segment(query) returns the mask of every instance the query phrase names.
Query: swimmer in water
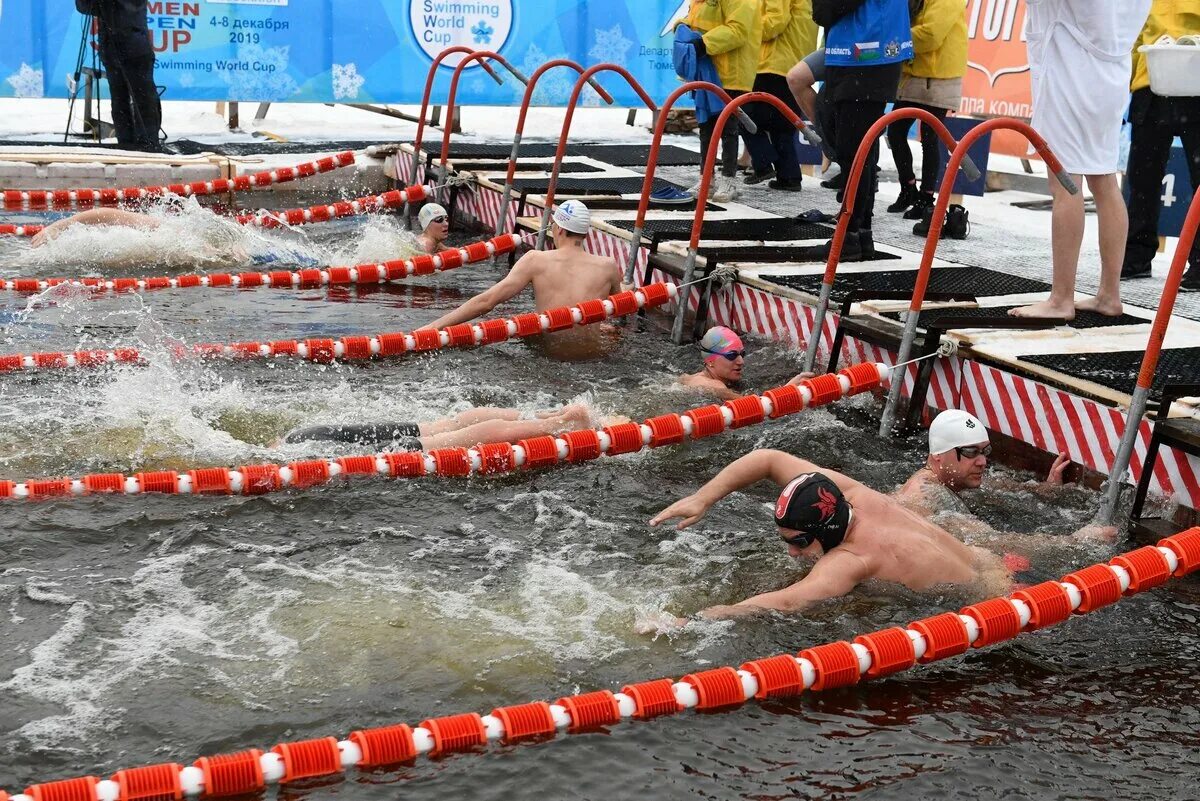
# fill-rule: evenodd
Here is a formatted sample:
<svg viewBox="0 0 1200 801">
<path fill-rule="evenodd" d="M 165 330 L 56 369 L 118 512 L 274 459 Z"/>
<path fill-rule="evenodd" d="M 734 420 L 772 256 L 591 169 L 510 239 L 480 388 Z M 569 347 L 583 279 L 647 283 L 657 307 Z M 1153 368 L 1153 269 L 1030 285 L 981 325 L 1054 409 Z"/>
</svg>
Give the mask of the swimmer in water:
<svg viewBox="0 0 1200 801">
<path fill-rule="evenodd" d="M 744 396 L 741 384 L 746 354 L 746 348 L 737 333 L 725 326 L 716 326 L 708 330 L 697 344 L 704 358 L 704 368 L 699 372 L 680 376 L 679 383 L 685 386 L 700 389 L 722 400 L 731 400 Z M 815 373 L 803 372 L 786 382 L 793 386 L 806 379 L 813 377 Z"/>
<path fill-rule="evenodd" d="M 57 220 L 36 234 L 31 241 L 31 247 L 38 248 L 61 235 L 66 229 L 79 225 L 91 225 L 124 227 L 142 230 L 155 230 L 163 224 L 161 220 L 144 214 L 115 208 L 97 208 L 79 212 L 69 217 Z"/>
<path fill-rule="evenodd" d="M 442 250 L 449 235 L 449 215 L 445 208 L 439 204 L 430 202 L 423 205 L 418 214 L 418 223 L 422 231 L 417 238 L 421 251 L 427 254 L 435 254 Z"/>
<path fill-rule="evenodd" d="M 948 410 L 940 413 L 928 429 L 929 453 L 925 466 L 916 472 L 894 495 L 895 499 L 915 512 L 928 516 L 947 511 L 970 514 L 959 495 L 965 490 L 978 489 L 984 481 L 992 448 L 986 427 L 976 417 L 962 410 Z M 1043 483 L 1047 487 L 1062 486 L 1064 471 L 1071 465 L 1067 454 L 1059 453 Z"/>
<path fill-rule="evenodd" d="M 601 298 L 621 291 L 622 272 L 613 258 L 591 255 L 583 248 L 590 228 L 590 212 L 581 201 L 568 200 L 554 210 L 551 229 L 556 249 L 549 251 L 530 251 L 520 258 L 506 277 L 450 312 L 424 327 L 442 328 L 476 319 L 532 285 L 536 310 L 540 312 L 553 308 L 573 305 L 586 300 Z M 617 329 L 604 322 L 541 335 L 539 344 L 547 355 L 565 361 L 602 358 L 611 352 L 617 341 Z"/>
<path fill-rule="evenodd" d="M 471 447 L 481 443 L 515 443 L 521 440 L 585 428 L 591 425 L 590 413 L 584 405 L 573 404 L 551 411 L 538 413 L 535 420 L 522 420 L 519 410 L 495 408 L 475 408 L 451 417 L 428 422 L 405 422 L 316 426 L 294 430 L 282 438 L 282 442 L 332 441 L 402 451 L 427 451 L 440 448 Z"/>
<path fill-rule="evenodd" d="M 769 479 L 784 488 L 775 505 L 775 524 L 790 556 L 817 559 L 806 577 L 783 589 L 757 595 L 733 605 L 708 607 L 699 616 L 711 619 L 731 618 L 771 610 L 794 613 L 822 600 L 845 596 L 861 583 L 872 579 L 902 585 L 919 593 L 943 585 L 969 585 L 988 596 L 1010 591 L 1013 577 L 1000 556 L 983 548 L 966 545 L 943 529 L 900 505 L 897 501 L 841 474 L 777 450 L 756 450 L 730 464 L 697 492 L 669 506 L 650 521 L 652 527 L 676 518 L 680 530 L 697 523 L 717 501 L 760 480 Z M 1093 532 L 1083 529 L 1075 535 L 1080 540 L 1094 539 Z"/>
</svg>

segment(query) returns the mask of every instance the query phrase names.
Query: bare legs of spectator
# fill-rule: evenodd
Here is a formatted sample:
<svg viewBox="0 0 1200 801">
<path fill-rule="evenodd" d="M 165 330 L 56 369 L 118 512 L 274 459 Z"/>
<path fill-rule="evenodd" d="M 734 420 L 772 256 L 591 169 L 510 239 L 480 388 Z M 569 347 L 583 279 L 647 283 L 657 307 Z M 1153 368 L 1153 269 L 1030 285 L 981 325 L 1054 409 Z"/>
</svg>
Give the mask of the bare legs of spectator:
<svg viewBox="0 0 1200 801">
<path fill-rule="evenodd" d="M 1101 276 L 1099 290 L 1095 297 L 1075 303 L 1074 296 L 1079 255 L 1084 235 L 1085 219 L 1083 194 L 1070 195 L 1053 176 L 1048 180 L 1053 200 L 1051 237 L 1052 247 L 1053 273 L 1051 294 L 1047 300 L 1011 310 L 1010 314 L 1021 317 L 1040 317 L 1073 319 L 1076 310 L 1093 311 L 1113 317 L 1123 312 L 1120 297 L 1120 273 L 1128 230 L 1128 217 L 1115 174 L 1087 176 L 1087 184 L 1093 195 L 1098 215 L 1101 258 Z M 1082 176 L 1073 175 L 1076 185 L 1082 185 Z"/>
</svg>

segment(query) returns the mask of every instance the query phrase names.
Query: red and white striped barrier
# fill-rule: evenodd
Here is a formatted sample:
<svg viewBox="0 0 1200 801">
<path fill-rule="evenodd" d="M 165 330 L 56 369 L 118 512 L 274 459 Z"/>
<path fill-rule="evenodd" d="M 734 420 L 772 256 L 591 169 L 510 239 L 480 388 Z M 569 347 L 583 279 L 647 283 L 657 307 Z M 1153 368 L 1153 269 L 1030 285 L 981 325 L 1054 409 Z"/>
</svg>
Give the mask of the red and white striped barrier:
<svg viewBox="0 0 1200 801">
<path fill-rule="evenodd" d="M 148 200 L 169 194 L 185 197 L 215 195 L 259 189 L 332 171 L 355 163 L 356 155 L 351 150 L 308 162 L 240 176 L 229 179 L 114 189 L 85 188 L 68 190 L 3 190 L 3 209 L 8 210 L 86 209 L 98 206 L 109 207 Z"/>
<path fill-rule="evenodd" d="M 909 669 L 1015 639 L 1021 634 L 1061 624 L 1075 614 L 1086 614 L 1200 569 L 1200 528 L 1194 528 L 1070 574 L 961 609 L 856 637 L 853 642 L 838 641 L 748 662 L 694 672 L 679 679 L 664 678 L 625 685 L 618 693 L 602 690 L 493 709 L 489 714 L 466 713 L 426 719 L 415 727 L 403 724 L 356 730 L 340 741 L 333 736 L 280 743 L 267 752 L 255 749 L 197 759 L 191 766 L 163 763 L 118 771 L 107 781 L 89 776 L 31 785 L 10 801 L 139 801 L 146 799 L 217 798 L 261 793 L 265 786 L 340 775 L 354 768 L 369 769 L 403 765 L 423 756 L 436 758 L 454 753 L 478 752 L 493 741 L 507 745 L 547 741 L 563 734 L 598 732 L 632 719 L 643 721 L 692 709 L 705 712 L 732 710 L 752 700 L 766 701 L 856 685 L 862 680 L 886 677 Z"/>
<path fill-rule="evenodd" d="M 343 201 L 304 208 L 296 208 L 278 211 L 262 211 L 239 215 L 233 219 L 240 224 L 265 228 L 274 228 L 284 226 L 297 226 L 372 213 L 394 208 L 401 208 L 407 203 L 419 202 L 427 198 L 427 187 L 415 184 L 402 190 L 392 190 L 382 194 L 361 197 L 351 201 Z"/>
<path fill-rule="evenodd" d="M 373 213 L 395 208 L 401 208 L 407 203 L 419 202 L 427 198 L 427 187 L 416 185 L 400 190 L 394 190 L 378 195 L 364 196 L 353 200 L 275 211 L 266 210 L 238 215 L 232 219 L 238 224 L 269 229 L 286 226 L 298 226 Z M 23 237 L 32 237 L 44 230 L 45 225 L 21 225 L 5 224 L 0 226 L 0 235 Z"/>
<path fill-rule="evenodd" d="M 204 343 L 174 349 L 174 358 L 199 357 L 207 358 L 220 357 L 242 359 L 278 357 L 296 357 L 320 363 L 340 361 L 363 361 L 442 349 L 485 345 L 588 325 L 665 304 L 676 295 L 675 286 L 666 284 L 653 284 L 600 299 L 585 301 L 573 306 L 455 325 L 442 329 L 419 329 L 410 333 L 396 332 L 344 337 L 339 339 L 317 338 L 303 340 L 249 341 L 226 344 Z M 0 355 L 0 373 L 24 370 L 64 369 L 122 363 L 144 363 L 143 355 L 135 348 Z"/>
<path fill-rule="evenodd" d="M 196 469 L 181 473 L 175 471 L 143 472 L 132 476 L 116 473 L 20 482 L 0 481 L 0 499 L 37 499 L 105 493 L 203 495 L 258 495 L 290 488 L 302 489 L 327 483 L 338 476 L 384 476 L 394 478 L 414 478 L 429 475 L 457 477 L 503 473 L 585 461 L 681 443 L 792 414 L 880 387 L 889 373 L 886 365 L 865 363 L 830 374 L 726 402 L 651 418 L 640 424 L 632 422 L 591 430 L 581 430 L 523 440 L 515 445 L 506 442 L 482 444 L 472 448 L 446 448 L 423 452 L 398 452 L 294 462 L 284 466 L 272 464 Z"/>
<path fill-rule="evenodd" d="M 246 289 L 261 287 L 281 289 L 305 289 L 329 286 L 380 284 L 457 268 L 511 252 L 523 241 L 520 236 L 509 234 L 431 255 L 420 255 L 410 259 L 347 266 L 286 271 L 196 274 L 142 278 L 125 277 L 115 278 L 20 278 L 0 279 L 0 290 L 37 293 L 55 286 L 65 285 L 99 291 L 140 292 L 149 290 L 204 287 Z"/>
</svg>

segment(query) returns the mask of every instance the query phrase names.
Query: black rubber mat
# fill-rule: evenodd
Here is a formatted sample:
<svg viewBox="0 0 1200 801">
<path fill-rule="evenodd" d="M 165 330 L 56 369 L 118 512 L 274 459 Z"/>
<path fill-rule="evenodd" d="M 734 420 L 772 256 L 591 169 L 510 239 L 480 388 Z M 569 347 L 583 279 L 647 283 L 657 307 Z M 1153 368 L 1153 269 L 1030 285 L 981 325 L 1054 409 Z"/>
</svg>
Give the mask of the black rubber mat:
<svg viewBox="0 0 1200 801">
<path fill-rule="evenodd" d="M 827 225 L 807 223 L 788 218 L 766 218 L 766 219 L 720 220 L 705 221 L 702 230 L 703 240 L 726 241 L 757 241 L 826 240 L 832 237 L 835 228 Z M 693 220 L 647 220 L 643 235 L 655 242 L 690 239 Z M 634 229 L 634 220 L 612 221 L 614 226 L 630 232 Z"/>
<path fill-rule="evenodd" d="M 809 248 L 798 246 L 749 246 L 747 247 L 723 247 L 709 248 L 701 247 L 698 252 L 709 261 L 724 263 L 736 262 L 743 263 L 814 263 L 811 258 L 801 262 L 802 255 Z M 871 261 L 898 260 L 900 256 L 876 250 Z"/>
<path fill-rule="evenodd" d="M 919 324 L 922 328 L 927 319 L 951 316 L 963 318 L 984 318 L 1005 316 L 1009 310 L 1016 307 L 1015 305 L 1007 305 L 982 308 L 960 308 L 932 309 L 921 313 Z M 1087 329 L 1141 324 L 1149 322 L 1143 319 L 1124 314 L 1114 318 L 1087 311 L 1077 313 L 1075 318 L 1067 326 L 1077 329 Z M 898 312 L 889 313 L 881 315 L 891 319 L 900 320 L 902 315 Z"/>
<path fill-rule="evenodd" d="M 1021 356 L 1020 361 L 1038 365 L 1072 377 L 1090 381 L 1120 392 L 1132 393 L 1144 354 L 1143 351 L 1075 353 L 1073 354 L 1034 355 Z M 1152 393 L 1160 393 L 1166 384 L 1191 384 L 1200 383 L 1200 347 L 1168 349 L 1162 351 L 1152 389 Z"/>
<path fill-rule="evenodd" d="M 556 196 L 621 195 L 641 194 L 643 188 L 644 178 L 630 176 L 614 178 L 563 178 L 558 181 L 556 188 Z M 548 178 L 517 178 L 514 182 L 514 188 L 518 193 L 531 194 L 543 194 L 548 190 L 549 182 Z M 655 178 L 652 191 L 670 187 L 681 189 L 683 188 L 668 181 Z"/>
<path fill-rule="evenodd" d="M 988 297 L 1031 292 L 1044 292 L 1050 290 L 1048 284 L 984 268 L 972 267 L 945 267 L 932 270 L 927 292 L 970 293 L 977 297 Z M 849 273 L 838 275 L 833 285 L 831 297 L 838 303 L 853 291 L 904 291 L 913 289 L 917 270 Z M 822 275 L 807 275 L 778 276 L 762 275 L 763 280 L 815 295 L 819 294 Z"/>
<path fill-rule="evenodd" d="M 506 171 L 508 167 L 508 161 L 464 161 L 455 165 L 459 171 L 480 172 L 495 172 Z M 588 173 L 605 172 L 604 168 L 584 162 L 572 161 L 563 161 L 561 173 Z M 552 166 L 549 162 L 535 163 L 528 163 L 518 161 L 518 172 L 532 173 L 541 172 L 549 174 Z"/>
<path fill-rule="evenodd" d="M 568 157 L 589 157 L 617 166 L 644 167 L 648 159 L 650 147 L 646 145 L 587 143 L 568 144 L 566 153 Z M 451 141 L 450 158 L 507 158 L 511 153 L 511 143 L 456 143 Z M 664 145 L 659 150 L 658 166 L 699 166 L 699 152 L 672 145 Z M 556 156 L 558 143 L 538 142 L 521 144 L 519 156 L 530 158 L 542 158 Z M 424 152 L 440 156 L 441 146 L 440 142 L 423 142 L 422 147 Z"/>
<path fill-rule="evenodd" d="M 631 211 L 639 209 L 639 200 L 628 198 L 598 198 L 587 202 L 590 210 L 611 210 Z M 697 204 L 694 200 L 688 203 L 680 204 L 656 204 L 651 202 L 649 211 L 671 211 L 694 212 Z M 709 202 L 706 206 L 706 211 L 723 211 L 724 207 Z"/>
</svg>

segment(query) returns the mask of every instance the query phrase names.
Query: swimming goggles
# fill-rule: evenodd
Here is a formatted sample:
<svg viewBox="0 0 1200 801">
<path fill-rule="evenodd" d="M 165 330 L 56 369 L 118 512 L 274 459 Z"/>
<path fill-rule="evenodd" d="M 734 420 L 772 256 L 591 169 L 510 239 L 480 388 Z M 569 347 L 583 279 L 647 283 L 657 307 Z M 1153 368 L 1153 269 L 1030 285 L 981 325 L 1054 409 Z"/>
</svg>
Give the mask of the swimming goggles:
<svg viewBox="0 0 1200 801">
<path fill-rule="evenodd" d="M 443 215 L 435 218 L 431 220 L 431 223 L 441 224 L 447 222 L 448 217 Z"/>
<path fill-rule="evenodd" d="M 990 444 L 981 447 L 975 446 L 956 447 L 955 450 L 959 459 L 965 459 L 969 460 L 974 459 L 980 456 L 990 457 L 992 453 L 992 446 Z"/>
<path fill-rule="evenodd" d="M 802 549 L 807 547 L 813 543 L 817 539 L 816 535 L 805 532 L 801 532 L 794 536 L 787 538 L 783 538 L 784 543 L 790 546 L 794 546 Z"/>
<path fill-rule="evenodd" d="M 744 358 L 746 354 L 746 350 L 716 351 L 710 350 L 705 348 L 701 348 L 702 352 L 712 355 L 720 356 L 731 362 L 736 361 L 739 357 Z"/>
</svg>

